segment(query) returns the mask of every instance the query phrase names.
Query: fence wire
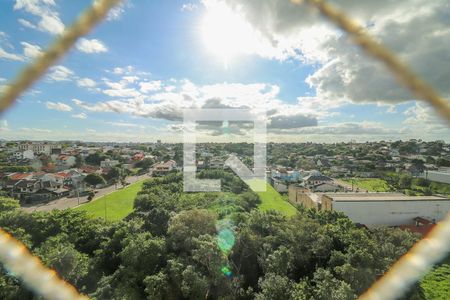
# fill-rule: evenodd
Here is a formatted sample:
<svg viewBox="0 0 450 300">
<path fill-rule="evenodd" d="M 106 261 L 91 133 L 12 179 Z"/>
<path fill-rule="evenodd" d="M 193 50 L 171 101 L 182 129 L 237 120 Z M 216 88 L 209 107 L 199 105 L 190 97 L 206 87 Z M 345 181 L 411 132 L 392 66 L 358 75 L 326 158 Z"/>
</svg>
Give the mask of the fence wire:
<svg viewBox="0 0 450 300">
<path fill-rule="evenodd" d="M 3 93 L 0 98 L 0 113 L 4 111 L 13 104 L 24 91 L 31 87 L 31 85 L 45 74 L 49 68 L 57 63 L 73 46 L 78 39 L 91 31 L 96 24 L 103 20 L 109 11 L 122 0 L 96 0 L 89 9 L 84 12 L 67 30 L 63 32 L 47 50 L 24 69 L 13 82 L 9 84 Z"/>
<path fill-rule="evenodd" d="M 450 124 L 450 105 L 445 99 L 441 98 L 436 91 L 416 74 L 392 52 L 374 39 L 365 31 L 363 27 L 356 23 L 342 12 L 336 8 L 322 0 L 290 0 L 295 4 L 299 4 L 306 3 L 319 10 L 321 14 L 347 33 L 356 44 L 369 55 L 381 62 L 394 74 L 398 81 L 404 85 L 415 95 L 420 99 L 432 105 L 439 114 L 441 114 Z"/>
<path fill-rule="evenodd" d="M 384 276 L 372 285 L 360 298 L 364 300 L 375 300 L 396 299 L 400 297 L 436 263 L 443 259 L 450 250 L 450 212 L 445 219 L 436 225 L 430 233 L 394 264 Z M 440 97 L 437 92 L 417 75 L 393 53 L 366 33 L 363 27 L 353 21 L 341 11 L 322 0 L 289 0 L 295 4 L 307 4 L 319 10 L 321 14 L 347 33 L 357 45 L 369 55 L 381 62 L 396 76 L 397 80 L 405 86 L 420 99 L 428 103 L 450 123 L 450 107 L 447 101 Z M 8 85 L 6 89 L 0 97 L 0 113 L 9 108 L 23 92 L 30 88 L 32 84 L 44 75 L 64 54 L 68 52 L 78 39 L 89 32 L 97 23 L 104 19 L 110 9 L 122 1 L 120 0 L 96 0 L 88 10 L 84 12 L 72 26 L 68 29 L 39 57 L 22 71 L 14 81 Z M 37 294 L 49 299 L 67 300 L 88 298 L 79 294 L 74 287 L 59 278 L 55 272 L 44 267 L 38 258 L 34 257 L 22 244 L 0 228 L 0 262 L 15 276 L 19 278 L 32 290 Z"/>
<path fill-rule="evenodd" d="M 0 96 L 0 114 L 15 103 L 17 99 L 40 78 L 71 49 L 78 39 L 91 31 L 96 24 L 103 20 L 111 9 L 121 2 L 121 0 L 96 0 L 68 29 L 63 32 L 47 50 L 24 69 L 13 82 L 9 84 L 4 92 Z M 75 300 L 88 299 L 86 296 L 80 295 L 76 289 L 71 285 L 58 277 L 55 271 L 46 268 L 37 257 L 33 256 L 22 243 L 16 240 L 11 236 L 0 228 L 0 261 L 11 274 L 22 280 L 25 285 L 35 293 L 47 299 L 62 300 Z"/>
<path fill-rule="evenodd" d="M 10 235 L 0 228 L 0 260 L 9 273 L 21 279 L 27 287 L 37 294 L 47 299 L 62 300 L 86 300 L 88 298 L 79 294 L 75 288 L 63 280 L 59 278 L 58 274 L 54 271 L 46 268 L 38 258 L 32 255 L 22 243 L 16 240 Z"/>
</svg>

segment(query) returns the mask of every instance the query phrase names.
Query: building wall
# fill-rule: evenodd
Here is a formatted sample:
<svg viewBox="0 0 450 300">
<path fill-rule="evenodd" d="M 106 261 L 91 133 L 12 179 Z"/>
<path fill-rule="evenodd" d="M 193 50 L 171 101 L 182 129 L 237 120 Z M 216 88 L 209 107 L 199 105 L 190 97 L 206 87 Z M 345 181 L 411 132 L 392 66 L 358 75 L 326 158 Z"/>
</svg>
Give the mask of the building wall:
<svg viewBox="0 0 450 300">
<path fill-rule="evenodd" d="M 433 171 L 426 171 L 420 176 L 427 179 L 429 179 L 428 180 L 437 182 L 450 184 L 450 173 L 445 172 Z"/>
<path fill-rule="evenodd" d="M 422 217 L 430 220 L 434 220 L 438 221 L 442 220 L 450 209 L 450 200 L 441 200 L 403 201 L 337 201 L 333 202 L 333 210 L 342 212 L 350 218 L 353 222 L 364 224 L 368 226 L 381 225 L 393 226 L 405 224 L 413 224 L 413 218 L 418 217 Z"/>
<path fill-rule="evenodd" d="M 295 187 L 297 186 L 291 185 L 288 188 L 288 197 L 289 201 L 294 203 L 297 202 L 297 189 L 299 188 Z"/>
<path fill-rule="evenodd" d="M 290 185 L 288 191 L 289 202 L 301 204 L 306 208 L 313 208 L 318 209 L 318 203 L 314 202 L 304 188 L 300 187 L 297 187 L 293 185 Z"/>
<path fill-rule="evenodd" d="M 309 195 L 305 193 L 298 193 L 297 200 L 300 203 L 306 208 L 311 208 L 318 209 L 317 203 L 313 201 Z"/>
<path fill-rule="evenodd" d="M 327 196 L 328 195 L 323 195 L 322 198 L 321 203 L 322 201 L 322 205 L 321 209 L 324 210 L 332 210 L 333 206 L 332 203 L 332 199 Z"/>
</svg>

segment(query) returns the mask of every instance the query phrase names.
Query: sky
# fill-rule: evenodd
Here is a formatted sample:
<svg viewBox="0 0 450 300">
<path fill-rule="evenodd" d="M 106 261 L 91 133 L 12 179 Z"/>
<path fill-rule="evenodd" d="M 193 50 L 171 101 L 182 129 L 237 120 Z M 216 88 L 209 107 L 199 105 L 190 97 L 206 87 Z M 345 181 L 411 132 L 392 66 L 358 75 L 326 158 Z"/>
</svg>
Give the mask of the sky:
<svg viewBox="0 0 450 300">
<path fill-rule="evenodd" d="M 296 5 L 286 0 L 201 0 L 142 1 L 128 0 L 114 10 L 88 35 L 79 40 L 74 48 L 18 101 L 14 107 L 0 116 L 0 139 L 63 140 L 131 142 L 182 142 L 183 130 L 183 108 L 205 109 L 210 108 L 232 109 L 245 107 L 267 121 L 267 140 L 277 142 L 325 142 L 423 139 L 450 141 L 449 127 L 433 109 L 401 87 L 384 67 L 367 56 L 350 41 L 345 34 L 304 5 Z M 447 1 L 395 0 L 329 0 L 337 7 L 344 10 L 378 40 L 394 51 L 445 98 L 450 100 L 450 5 Z M 92 3 L 87 0 L 9 0 L 0 2 L 0 91 L 29 63 L 38 55 Z M 252 141 L 252 127 L 247 124 L 225 123 L 229 128 L 224 130 L 224 124 L 205 123 L 198 126 L 199 138 L 207 139 L 219 136 L 226 141 Z"/>
</svg>

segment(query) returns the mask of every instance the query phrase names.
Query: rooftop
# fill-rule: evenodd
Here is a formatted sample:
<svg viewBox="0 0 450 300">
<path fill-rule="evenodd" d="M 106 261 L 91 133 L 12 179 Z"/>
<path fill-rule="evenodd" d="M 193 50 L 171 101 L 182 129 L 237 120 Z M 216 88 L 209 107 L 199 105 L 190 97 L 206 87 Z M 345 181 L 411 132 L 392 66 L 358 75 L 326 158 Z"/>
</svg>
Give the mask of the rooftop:
<svg viewBox="0 0 450 300">
<path fill-rule="evenodd" d="M 409 196 L 399 193 L 327 193 L 326 195 L 334 201 L 395 201 L 423 201 L 444 200 L 450 201 L 450 198 L 437 196 Z"/>
</svg>

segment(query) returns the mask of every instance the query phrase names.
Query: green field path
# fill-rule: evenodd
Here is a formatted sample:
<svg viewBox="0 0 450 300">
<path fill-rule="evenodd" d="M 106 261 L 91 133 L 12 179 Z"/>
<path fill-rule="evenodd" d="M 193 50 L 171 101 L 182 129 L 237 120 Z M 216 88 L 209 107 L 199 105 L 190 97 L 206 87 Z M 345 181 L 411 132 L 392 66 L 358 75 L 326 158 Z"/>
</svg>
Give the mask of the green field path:
<svg viewBox="0 0 450 300">
<path fill-rule="evenodd" d="M 374 178 L 354 178 L 352 179 L 342 179 L 342 181 L 348 183 L 350 186 L 353 182 L 355 188 L 360 188 L 366 190 L 370 192 L 389 192 L 390 188 L 388 184 L 384 179 Z"/>
<path fill-rule="evenodd" d="M 262 211 L 274 210 L 282 213 L 287 216 L 291 216 L 296 214 L 297 212 L 296 208 L 287 201 L 269 184 L 267 184 L 267 190 L 264 192 L 257 192 L 261 200 L 261 203 L 258 208 Z"/>
<path fill-rule="evenodd" d="M 143 183 L 147 180 L 143 179 L 124 188 L 103 196 L 90 202 L 74 208 L 76 210 L 89 212 L 87 214 L 95 218 L 96 217 L 105 218 L 105 203 L 106 205 L 106 220 L 111 221 L 121 220 L 133 211 L 133 207 L 134 201 L 138 193 L 142 189 Z"/>
</svg>

